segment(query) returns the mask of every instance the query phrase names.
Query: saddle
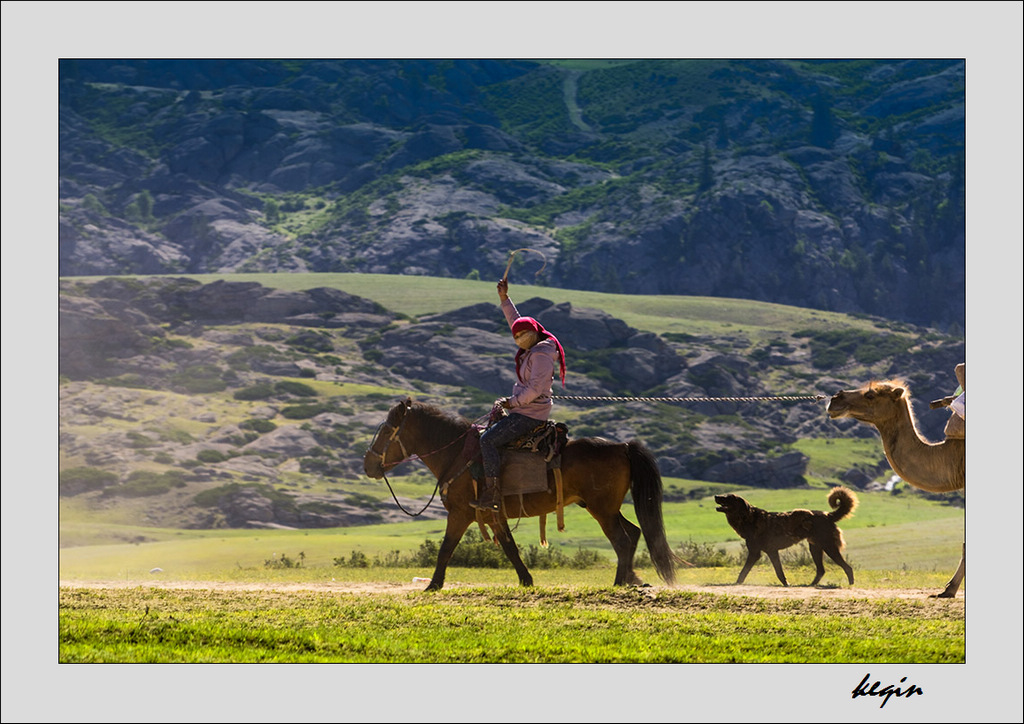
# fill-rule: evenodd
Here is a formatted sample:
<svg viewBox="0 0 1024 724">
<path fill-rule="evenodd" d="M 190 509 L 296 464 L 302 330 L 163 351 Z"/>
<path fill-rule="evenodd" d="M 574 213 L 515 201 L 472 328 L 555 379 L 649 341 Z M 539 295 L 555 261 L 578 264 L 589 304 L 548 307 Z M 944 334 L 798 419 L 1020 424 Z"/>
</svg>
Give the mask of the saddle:
<svg viewBox="0 0 1024 724">
<path fill-rule="evenodd" d="M 930 409 L 936 409 L 942 407 L 950 407 L 951 415 L 944 429 L 946 439 L 965 439 L 966 433 L 965 418 L 962 413 L 965 395 L 966 382 L 965 371 L 965 363 L 959 363 L 955 369 L 955 374 L 959 384 L 957 391 L 952 395 L 930 402 Z"/>
<path fill-rule="evenodd" d="M 548 471 L 552 471 L 555 485 L 557 525 L 559 531 L 564 531 L 563 497 L 561 471 L 561 454 L 568 441 L 568 428 L 565 423 L 550 421 L 539 421 L 537 426 L 527 434 L 515 441 L 501 448 L 500 485 L 506 516 L 522 518 L 523 506 L 522 496 L 526 494 L 549 491 Z M 468 469 L 478 488 L 483 485 L 484 473 L 480 448 L 480 436 L 486 427 L 474 424 L 472 433 L 467 435 L 461 457 L 462 463 L 441 487 L 442 498 L 446 497 L 447 487 L 463 472 Z M 546 515 L 542 514 L 540 518 L 540 531 L 541 545 L 546 547 Z M 510 508 L 518 507 L 520 515 L 516 515 Z M 489 537 L 484 529 L 484 538 Z"/>
</svg>

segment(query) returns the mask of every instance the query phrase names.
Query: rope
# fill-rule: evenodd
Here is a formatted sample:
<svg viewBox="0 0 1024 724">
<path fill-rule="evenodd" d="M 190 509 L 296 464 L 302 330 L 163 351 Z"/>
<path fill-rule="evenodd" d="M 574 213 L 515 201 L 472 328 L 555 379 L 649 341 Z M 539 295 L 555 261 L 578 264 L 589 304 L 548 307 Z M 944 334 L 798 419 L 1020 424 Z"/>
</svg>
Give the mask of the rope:
<svg viewBox="0 0 1024 724">
<path fill-rule="evenodd" d="M 764 401 L 821 401 L 827 399 L 827 395 L 791 396 L 730 397 L 625 397 L 603 396 L 551 396 L 556 400 L 579 401 L 599 401 L 622 402 L 636 401 L 645 402 L 741 402 Z"/>
</svg>

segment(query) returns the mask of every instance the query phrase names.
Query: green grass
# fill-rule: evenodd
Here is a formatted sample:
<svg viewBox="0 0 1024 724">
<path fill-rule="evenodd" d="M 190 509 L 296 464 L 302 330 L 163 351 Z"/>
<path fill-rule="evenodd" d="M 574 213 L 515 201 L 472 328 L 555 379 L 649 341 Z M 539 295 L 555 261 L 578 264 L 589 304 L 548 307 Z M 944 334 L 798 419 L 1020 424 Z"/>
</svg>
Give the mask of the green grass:
<svg viewBox="0 0 1024 724">
<path fill-rule="evenodd" d="M 76 522 L 75 515 L 61 516 L 60 535 L 64 547 L 59 550 L 60 580 L 151 580 L 150 570 L 159 566 L 163 580 L 245 580 L 266 575 L 263 562 L 284 553 L 293 558 L 304 552 L 306 574 L 329 578 L 337 573 L 332 561 L 358 550 L 371 558 L 398 551 L 405 556 L 417 550 L 426 539 L 439 541 L 444 532 L 444 520 L 413 520 L 401 523 L 329 529 L 283 530 L 171 530 L 101 522 Z M 949 578 L 958 561 L 964 533 L 964 510 L 911 495 L 861 494 L 861 506 L 853 517 L 842 522 L 849 557 L 855 570 L 909 570 L 937 572 Z M 715 508 L 712 498 L 664 504 L 664 517 L 670 545 L 675 548 L 689 541 L 711 544 L 735 555 L 742 543 Z M 587 511 L 571 505 L 565 512 L 566 532 L 557 532 L 553 515 L 548 517 L 548 540 L 570 555 L 580 548 L 598 550 L 609 562 L 613 558 L 611 546 Z M 826 490 L 746 490 L 734 488 L 753 504 L 770 510 L 787 510 L 799 507 L 827 509 Z M 539 545 L 538 521 L 534 518 L 511 523 L 519 546 Z M 631 506 L 627 505 L 623 514 L 635 521 Z M 511 570 L 501 574 L 507 582 L 514 579 Z"/>
<path fill-rule="evenodd" d="M 878 462 L 885 460 L 882 446 L 878 438 L 801 438 L 792 444 L 793 449 L 806 454 L 810 460 L 806 476 L 809 480 L 818 481 L 830 478 L 834 480 L 843 473 L 867 461 Z"/>
<path fill-rule="evenodd" d="M 405 591 L 371 596 L 334 591 L 238 591 L 135 588 L 97 590 L 64 588 L 60 589 L 59 656 L 60 662 L 176 662 L 581 663 L 736 663 L 963 662 L 965 653 L 963 607 L 956 602 L 935 601 L 805 600 L 766 601 L 736 596 L 688 592 L 565 586 L 552 589 L 524 589 L 516 587 L 469 588 L 431 593 Z"/>
<path fill-rule="evenodd" d="M 653 295 L 621 295 L 533 286 L 519 285 L 514 277 L 510 277 L 511 297 L 520 302 L 536 296 L 580 306 L 600 309 L 636 328 L 661 334 L 668 333 L 690 334 L 759 333 L 781 330 L 796 330 L 806 327 L 829 329 L 876 329 L 871 321 L 840 314 L 747 300 L 705 297 Z M 208 284 L 218 280 L 256 282 L 269 287 L 292 291 L 306 290 L 317 287 L 331 287 L 375 301 L 390 310 L 413 317 L 444 312 L 485 301 L 497 301 L 494 282 L 428 277 L 353 273 L 295 274 L 254 273 L 250 274 L 206 274 L 189 277 Z"/>
</svg>

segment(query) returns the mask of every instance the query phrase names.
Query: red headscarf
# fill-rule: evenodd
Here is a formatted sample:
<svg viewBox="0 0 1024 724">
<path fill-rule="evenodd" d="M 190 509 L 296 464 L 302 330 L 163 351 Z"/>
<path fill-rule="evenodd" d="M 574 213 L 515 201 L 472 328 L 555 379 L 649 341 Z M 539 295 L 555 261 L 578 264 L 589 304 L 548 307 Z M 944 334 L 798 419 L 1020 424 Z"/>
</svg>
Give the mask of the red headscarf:
<svg viewBox="0 0 1024 724">
<path fill-rule="evenodd" d="M 540 322 L 531 317 L 521 316 L 514 321 L 511 327 L 513 336 L 517 333 L 524 330 L 534 331 L 538 335 L 539 339 L 551 339 L 554 343 L 558 351 L 560 367 L 560 376 L 563 388 L 565 385 L 565 374 L 566 370 L 564 350 L 557 338 L 546 330 Z M 520 375 L 520 369 L 521 359 L 527 350 L 519 349 L 515 356 L 517 378 L 525 384 Z"/>
</svg>

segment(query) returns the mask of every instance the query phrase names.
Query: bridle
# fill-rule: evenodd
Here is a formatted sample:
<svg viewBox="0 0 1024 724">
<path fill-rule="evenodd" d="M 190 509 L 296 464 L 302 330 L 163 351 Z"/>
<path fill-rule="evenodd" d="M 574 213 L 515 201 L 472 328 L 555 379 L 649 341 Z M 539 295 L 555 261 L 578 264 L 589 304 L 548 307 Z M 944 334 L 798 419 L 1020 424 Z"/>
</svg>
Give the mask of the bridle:
<svg viewBox="0 0 1024 724">
<path fill-rule="evenodd" d="M 399 501 L 385 473 L 385 468 L 393 468 L 402 463 L 417 458 L 422 459 L 425 455 L 409 454 L 401 438 L 401 432 L 412 408 L 411 403 L 407 402 L 402 404 L 403 411 L 402 418 L 397 426 L 390 424 L 387 418 L 379 425 L 368 449 L 366 455 L 372 454 L 380 459 L 382 477 L 389 489 L 396 504 L 402 512 L 412 517 L 422 514 L 430 505 L 441 487 L 440 477 L 431 497 L 419 512 L 413 513 L 405 509 Z M 386 462 L 386 457 L 392 443 L 397 441 L 402 453 L 401 459 L 391 463 Z M 376 444 L 381 433 L 387 430 L 392 431 L 382 452 L 378 453 L 373 449 Z M 428 456 L 447 448 L 465 438 L 468 433 L 473 429 L 472 424 L 464 433 L 458 436 L 453 440 L 430 453 L 424 454 Z"/>
<path fill-rule="evenodd" d="M 378 427 L 370 446 L 366 454 L 372 454 L 380 458 L 380 463 L 382 470 L 386 467 L 394 467 L 406 461 L 411 457 L 408 453 L 400 436 L 410 409 L 410 405 L 403 404 L 404 413 L 400 422 L 397 426 L 393 426 L 385 419 Z M 386 461 L 386 457 L 391 445 L 396 440 L 401 450 L 402 458 L 396 462 L 388 464 Z M 383 452 L 378 453 L 373 449 L 380 435 L 383 430 L 393 430 L 384 447 Z"/>
<path fill-rule="evenodd" d="M 419 516 L 429 507 L 437 493 L 439 487 L 436 486 L 430 498 L 420 511 L 414 513 L 406 510 L 399 501 L 384 471 L 386 467 L 394 467 L 412 458 L 408 453 L 401 439 L 401 433 L 412 405 L 404 402 L 402 406 L 404 412 L 401 420 L 397 426 L 391 425 L 386 418 L 378 427 L 366 455 L 373 454 L 380 459 L 382 477 L 389 489 L 396 504 L 403 512 L 411 517 Z M 392 463 L 386 463 L 386 457 L 392 443 L 397 442 L 401 450 L 402 458 Z M 373 449 L 381 433 L 387 430 L 392 431 L 382 452 L 378 453 Z"/>
</svg>

